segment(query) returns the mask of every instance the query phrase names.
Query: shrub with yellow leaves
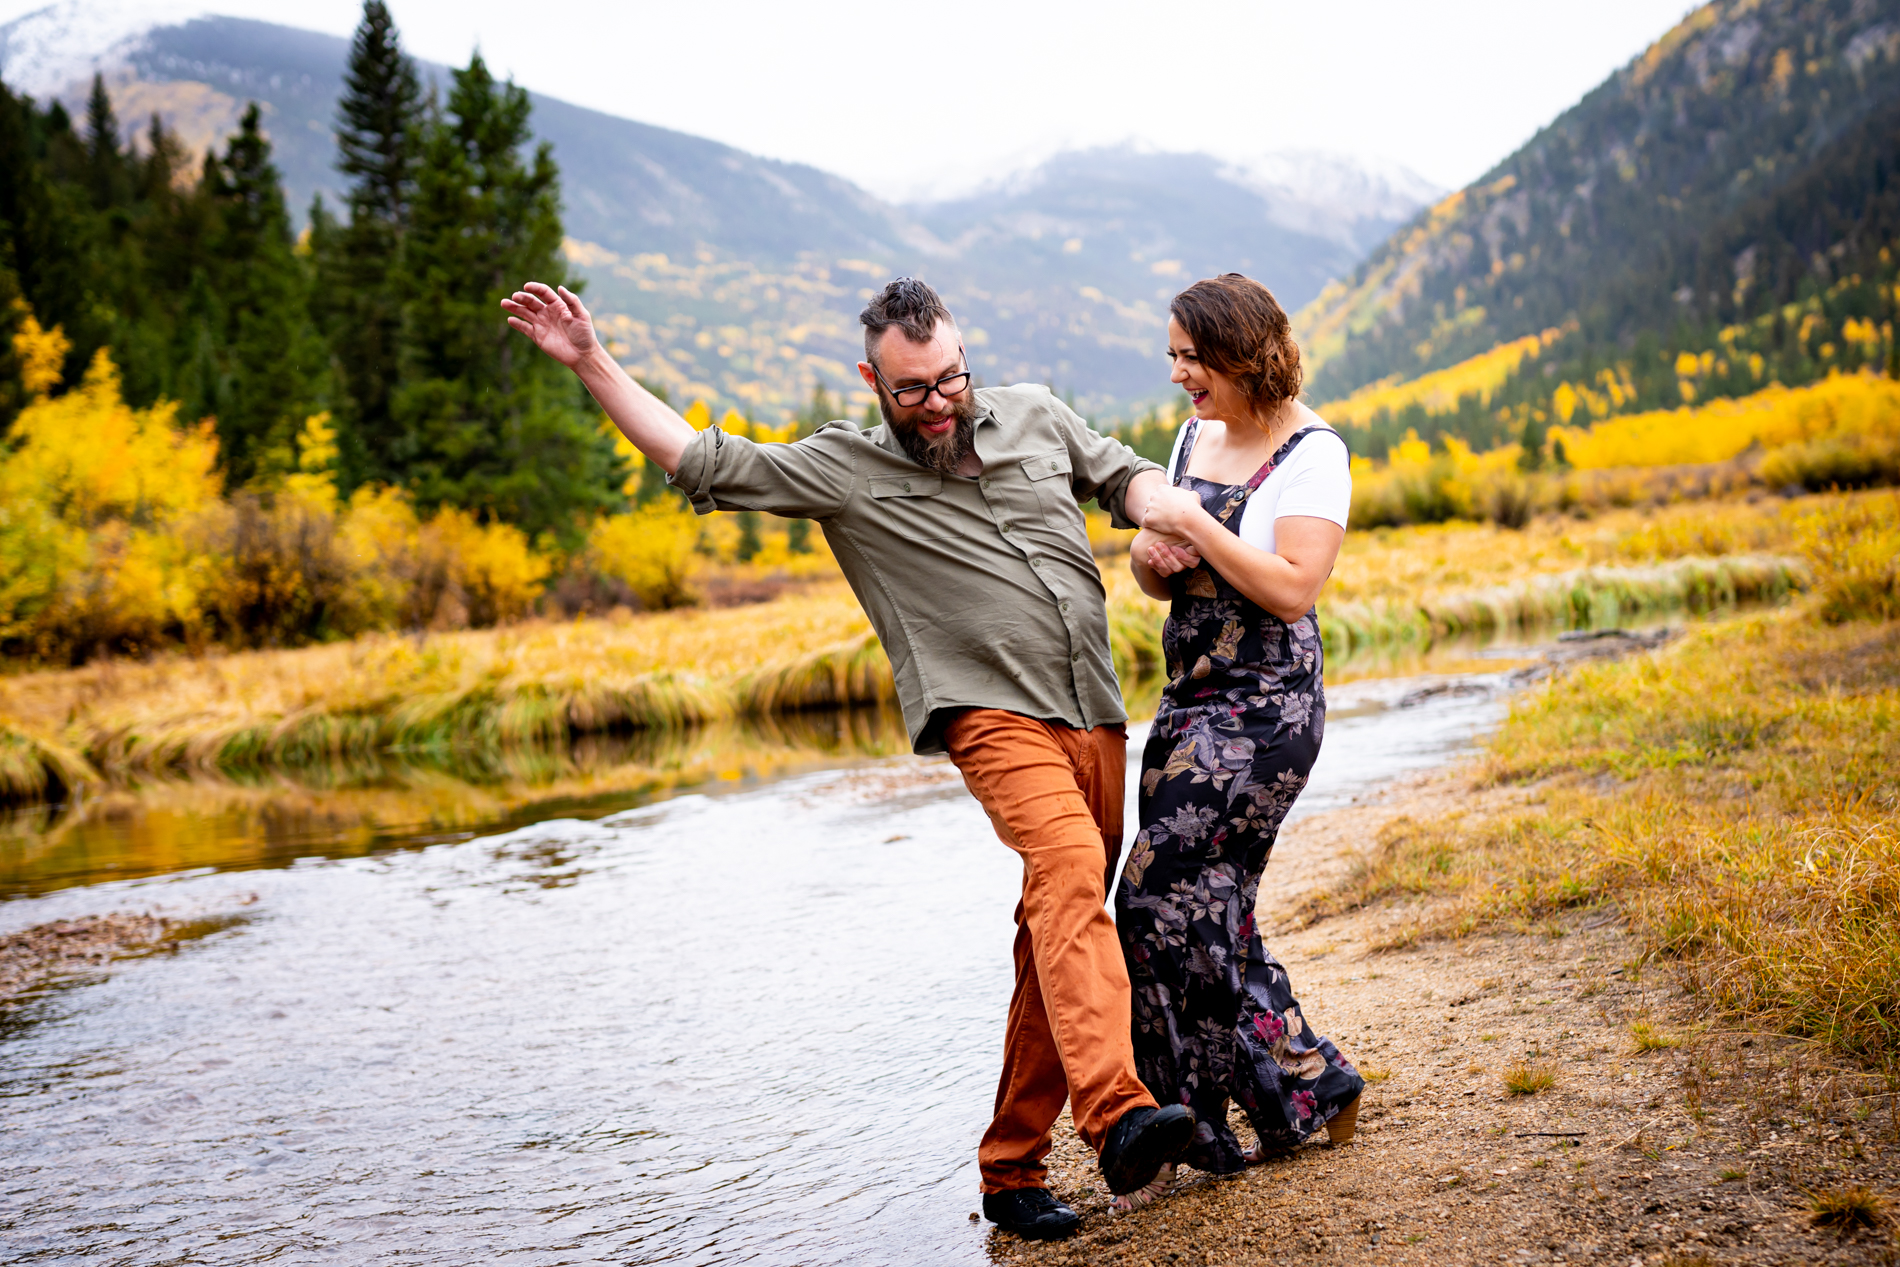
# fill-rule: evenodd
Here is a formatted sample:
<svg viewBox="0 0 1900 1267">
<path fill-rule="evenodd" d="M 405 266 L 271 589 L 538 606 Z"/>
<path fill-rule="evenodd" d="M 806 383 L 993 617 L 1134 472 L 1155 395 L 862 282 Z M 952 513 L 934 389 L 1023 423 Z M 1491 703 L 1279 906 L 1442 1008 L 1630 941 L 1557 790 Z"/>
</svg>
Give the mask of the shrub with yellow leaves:
<svg viewBox="0 0 1900 1267">
<path fill-rule="evenodd" d="M 425 551 L 438 551 L 449 559 L 448 577 L 466 609 L 468 624 L 487 625 L 518 619 L 530 613 L 553 567 L 548 559 L 533 550 L 523 530 L 506 523 L 481 524 L 467 511 L 444 507 L 424 527 Z"/>
<path fill-rule="evenodd" d="M 1521 527 L 1539 506 L 1539 488 L 1518 469 L 1519 446 L 1507 445 L 1479 455 L 1455 437 L 1444 438 L 1444 452 L 1437 453 L 1410 431 L 1404 441 L 1394 448 L 1385 463 L 1377 465 L 1364 458 L 1353 458 L 1352 471 L 1354 488 L 1350 525 L 1360 528 L 1436 522 L 1454 519 L 1484 519 L 1511 527 Z"/>
<path fill-rule="evenodd" d="M 590 563 L 598 571 L 629 586 L 644 608 L 660 610 L 690 605 L 696 600 L 691 582 L 698 562 L 695 550 L 701 529 L 695 513 L 676 498 L 666 497 L 625 514 L 600 518 L 594 525 L 587 540 Z"/>
<path fill-rule="evenodd" d="M 29 316 L 14 338 L 36 396 L 14 423 L 12 451 L 0 461 L 0 644 L 38 659 L 72 659 L 100 649 L 143 650 L 169 637 L 190 640 L 200 628 L 199 603 L 206 563 L 177 534 L 186 521 L 220 502 L 216 439 L 209 424 L 180 428 L 170 403 L 135 411 L 123 401 L 117 369 L 103 348 L 94 358 L 78 388 L 56 398 L 47 394 L 57 382 L 56 351 L 65 341 L 58 331 L 42 332 Z"/>
</svg>

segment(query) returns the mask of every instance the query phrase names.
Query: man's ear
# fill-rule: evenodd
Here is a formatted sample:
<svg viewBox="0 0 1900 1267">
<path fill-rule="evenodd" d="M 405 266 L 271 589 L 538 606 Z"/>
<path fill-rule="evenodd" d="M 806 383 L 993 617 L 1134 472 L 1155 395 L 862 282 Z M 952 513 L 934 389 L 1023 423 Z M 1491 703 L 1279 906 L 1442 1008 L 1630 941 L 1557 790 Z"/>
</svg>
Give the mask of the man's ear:
<svg viewBox="0 0 1900 1267">
<path fill-rule="evenodd" d="M 857 362 L 857 368 L 865 384 L 873 390 L 877 390 L 878 384 L 875 372 L 872 366 L 866 361 Z"/>
</svg>

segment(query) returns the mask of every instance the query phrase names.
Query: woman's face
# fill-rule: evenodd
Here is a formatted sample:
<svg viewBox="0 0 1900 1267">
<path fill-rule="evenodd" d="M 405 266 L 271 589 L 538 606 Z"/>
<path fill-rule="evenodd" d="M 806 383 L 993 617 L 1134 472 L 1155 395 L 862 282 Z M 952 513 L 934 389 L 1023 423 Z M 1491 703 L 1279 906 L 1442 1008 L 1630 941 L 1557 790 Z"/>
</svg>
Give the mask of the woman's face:
<svg viewBox="0 0 1900 1267">
<path fill-rule="evenodd" d="M 1168 357 L 1172 367 L 1171 380 L 1189 394 L 1196 414 L 1203 419 L 1233 422 L 1249 420 L 1252 416 L 1246 398 L 1228 376 L 1202 364 L 1192 341 L 1177 320 L 1171 317 L 1168 326 Z"/>
</svg>

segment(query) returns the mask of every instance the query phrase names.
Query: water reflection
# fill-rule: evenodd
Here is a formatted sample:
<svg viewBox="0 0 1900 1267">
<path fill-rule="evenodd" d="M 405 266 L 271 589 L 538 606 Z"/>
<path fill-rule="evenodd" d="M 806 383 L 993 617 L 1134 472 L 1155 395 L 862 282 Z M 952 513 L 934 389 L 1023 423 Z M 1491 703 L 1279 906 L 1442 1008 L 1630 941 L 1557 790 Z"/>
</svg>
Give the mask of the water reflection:
<svg viewBox="0 0 1900 1267">
<path fill-rule="evenodd" d="M 704 784 L 739 786 L 789 774 L 909 751 L 901 716 L 893 710 L 859 709 L 742 720 L 687 730 L 654 730 L 623 736 L 586 736 L 564 747 L 519 746 L 426 753 L 392 753 L 380 759 L 332 763 L 241 778 L 208 776 L 150 780 L 57 807 L 41 806 L 0 817 L 0 899 L 24 897 L 70 886 L 199 870 L 283 866 L 305 857 L 349 857 L 467 837 L 477 831 L 503 830 L 549 818 L 597 818 Z"/>
</svg>

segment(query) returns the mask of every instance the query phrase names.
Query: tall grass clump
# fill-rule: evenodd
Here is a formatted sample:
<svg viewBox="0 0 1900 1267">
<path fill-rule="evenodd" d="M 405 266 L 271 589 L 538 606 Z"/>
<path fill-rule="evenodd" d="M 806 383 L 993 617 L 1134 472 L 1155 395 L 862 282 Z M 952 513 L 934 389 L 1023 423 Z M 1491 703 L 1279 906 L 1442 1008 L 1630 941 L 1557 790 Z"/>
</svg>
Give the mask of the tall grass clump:
<svg viewBox="0 0 1900 1267">
<path fill-rule="evenodd" d="M 57 741 L 31 734 L 0 721 L 0 805 L 17 804 L 59 799 L 102 781 L 89 762 Z"/>
<path fill-rule="evenodd" d="M 1831 622 L 1861 619 L 1891 620 L 1900 617 L 1900 493 L 1827 503 L 1802 514 L 1797 521 L 1800 548 L 1815 566 L 1820 615 Z"/>
</svg>

